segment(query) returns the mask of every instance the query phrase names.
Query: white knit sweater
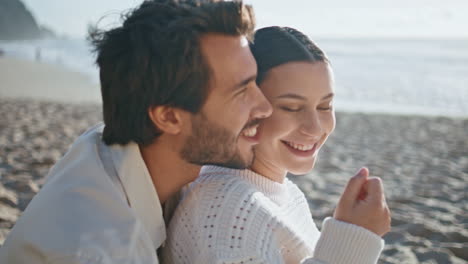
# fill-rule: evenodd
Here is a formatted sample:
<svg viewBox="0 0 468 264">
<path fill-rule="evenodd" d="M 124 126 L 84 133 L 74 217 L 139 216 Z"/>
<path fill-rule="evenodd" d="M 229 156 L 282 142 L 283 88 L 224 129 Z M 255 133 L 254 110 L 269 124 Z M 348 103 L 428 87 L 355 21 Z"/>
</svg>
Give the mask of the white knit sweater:
<svg viewBox="0 0 468 264">
<path fill-rule="evenodd" d="M 198 264 L 225 263 L 266 263 L 270 264 L 297 263 L 361 264 L 376 263 L 384 244 L 380 237 L 363 228 L 329 218 L 324 221 L 321 234 L 313 221 L 305 196 L 296 185 L 287 179 L 281 184 L 248 170 L 236 170 L 213 166 L 204 166 L 199 178 L 188 188 L 175 212 L 168 229 L 168 238 L 162 252 L 162 263 L 194 263 Z"/>
</svg>

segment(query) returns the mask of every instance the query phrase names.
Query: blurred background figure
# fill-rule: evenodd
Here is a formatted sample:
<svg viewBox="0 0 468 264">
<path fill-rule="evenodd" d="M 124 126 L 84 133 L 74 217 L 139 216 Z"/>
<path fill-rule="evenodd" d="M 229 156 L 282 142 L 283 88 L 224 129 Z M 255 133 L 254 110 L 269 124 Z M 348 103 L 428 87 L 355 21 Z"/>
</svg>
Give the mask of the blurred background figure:
<svg viewBox="0 0 468 264">
<path fill-rule="evenodd" d="M 392 231 L 385 236 L 386 244 L 380 263 L 467 263 L 468 219 L 468 208 L 468 69 L 468 2 L 464 0 L 415 0 L 411 1 L 333 0 L 318 2 L 307 0 L 273 1 L 269 0 L 249 0 L 255 9 L 258 28 L 272 25 L 289 26 L 299 28 L 326 50 L 335 70 L 337 125 L 335 134 L 331 136 L 313 173 L 301 178 L 291 178 L 304 190 L 319 227 L 324 218 L 331 215 L 348 176 L 357 170 L 356 164 L 368 166 L 373 175 L 383 177 L 389 205 L 392 211 Z M 120 21 L 121 13 L 139 4 L 142 0 L 82 0 L 79 6 L 68 1 L 0 0 L 0 245 L 30 200 L 41 186 L 51 165 L 65 153 L 73 139 L 91 125 L 101 120 L 100 97 L 98 70 L 86 39 L 88 26 L 97 24 L 101 27 L 111 27 Z"/>
<path fill-rule="evenodd" d="M 39 62 L 41 61 L 41 51 L 39 47 L 36 47 L 35 58 L 36 61 Z"/>
</svg>

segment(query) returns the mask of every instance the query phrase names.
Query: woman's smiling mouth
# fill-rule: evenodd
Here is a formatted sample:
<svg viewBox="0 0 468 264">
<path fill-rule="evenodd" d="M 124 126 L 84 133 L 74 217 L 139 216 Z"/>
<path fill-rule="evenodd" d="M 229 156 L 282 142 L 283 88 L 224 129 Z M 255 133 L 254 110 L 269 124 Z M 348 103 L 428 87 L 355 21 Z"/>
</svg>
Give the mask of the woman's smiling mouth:
<svg viewBox="0 0 468 264">
<path fill-rule="evenodd" d="M 300 144 L 292 142 L 286 141 L 282 141 L 287 148 L 292 152 L 297 155 L 304 157 L 312 156 L 316 151 L 318 146 L 318 143 L 312 144 Z"/>
</svg>

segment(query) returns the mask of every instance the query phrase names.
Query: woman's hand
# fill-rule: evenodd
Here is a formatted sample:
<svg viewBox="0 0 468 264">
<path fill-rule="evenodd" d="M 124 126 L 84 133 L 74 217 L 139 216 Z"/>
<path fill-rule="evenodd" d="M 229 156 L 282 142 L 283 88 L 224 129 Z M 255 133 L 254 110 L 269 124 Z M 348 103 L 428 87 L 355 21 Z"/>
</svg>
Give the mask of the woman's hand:
<svg viewBox="0 0 468 264">
<path fill-rule="evenodd" d="M 333 217 L 340 221 L 346 222 L 360 226 L 369 230 L 380 236 L 382 236 L 390 231 L 390 225 L 391 221 L 390 212 L 385 199 L 382 182 L 381 178 L 375 177 L 369 177 L 369 172 L 367 168 L 361 168 L 357 174 L 350 179 L 339 201 Z"/>
</svg>

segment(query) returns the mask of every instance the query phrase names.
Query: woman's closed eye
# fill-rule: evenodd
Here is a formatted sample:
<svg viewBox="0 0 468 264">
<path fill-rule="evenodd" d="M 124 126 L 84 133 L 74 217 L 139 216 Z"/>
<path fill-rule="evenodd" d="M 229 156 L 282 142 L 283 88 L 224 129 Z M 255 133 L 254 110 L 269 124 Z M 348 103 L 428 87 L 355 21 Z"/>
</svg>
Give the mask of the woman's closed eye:
<svg viewBox="0 0 468 264">
<path fill-rule="evenodd" d="M 280 106 L 280 110 L 281 109 L 285 111 L 292 112 L 298 112 L 302 110 L 303 108 L 304 107 L 294 106 Z"/>
<path fill-rule="evenodd" d="M 330 101 L 330 103 L 319 105 L 317 108 L 317 110 L 322 111 L 329 111 L 333 110 L 333 105 Z"/>
<path fill-rule="evenodd" d="M 299 112 L 303 110 L 305 108 L 301 106 L 280 106 L 279 108 L 285 111 L 290 112 Z M 330 104 L 319 105 L 317 108 L 317 110 L 322 111 L 329 111 L 333 110 L 333 106 L 330 102 Z"/>
</svg>

